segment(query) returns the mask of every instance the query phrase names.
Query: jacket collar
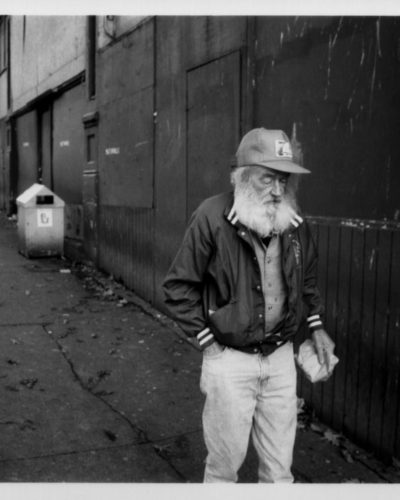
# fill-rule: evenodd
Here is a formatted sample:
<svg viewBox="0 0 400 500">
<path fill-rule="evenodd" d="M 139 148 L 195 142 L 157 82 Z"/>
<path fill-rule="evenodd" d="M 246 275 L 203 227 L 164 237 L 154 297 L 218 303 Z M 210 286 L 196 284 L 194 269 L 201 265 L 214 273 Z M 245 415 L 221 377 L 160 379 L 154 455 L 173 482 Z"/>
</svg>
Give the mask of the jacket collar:
<svg viewBox="0 0 400 500">
<path fill-rule="evenodd" d="M 233 202 L 224 210 L 224 215 L 230 224 L 237 228 L 244 226 L 240 222 L 238 218 L 237 214 L 233 206 Z M 304 221 L 302 217 L 293 210 L 292 211 L 291 225 L 287 231 L 291 231 L 298 228 Z"/>
</svg>

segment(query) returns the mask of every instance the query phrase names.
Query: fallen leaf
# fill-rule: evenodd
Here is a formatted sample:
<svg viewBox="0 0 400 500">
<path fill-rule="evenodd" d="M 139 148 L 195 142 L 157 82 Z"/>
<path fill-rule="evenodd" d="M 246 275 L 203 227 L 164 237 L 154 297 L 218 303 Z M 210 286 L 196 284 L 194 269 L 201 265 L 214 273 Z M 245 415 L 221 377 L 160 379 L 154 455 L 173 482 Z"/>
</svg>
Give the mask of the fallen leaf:
<svg viewBox="0 0 400 500">
<path fill-rule="evenodd" d="M 20 384 L 28 388 L 29 389 L 33 389 L 33 388 L 36 384 L 38 381 L 37 377 L 32 379 L 22 379 L 20 382 Z"/>
<path fill-rule="evenodd" d="M 323 436 L 327 441 L 331 443 L 335 446 L 339 446 L 340 444 L 340 434 L 338 434 L 329 429 L 327 429 L 323 434 Z"/>
<path fill-rule="evenodd" d="M 298 398 L 297 401 L 297 413 L 298 415 L 304 413 L 305 403 L 304 399 L 302 398 Z"/>
<path fill-rule="evenodd" d="M 324 428 L 318 424 L 314 423 L 311 423 L 310 425 L 310 429 L 315 432 L 322 434 L 324 433 Z"/>
<path fill-rule="evenodd" d="M 104 433 L 107 437 L 109 439 L 112 441 L 115 441 L 117 438 L 117 436 L 111 431 L 104 429 L 103 431 Z"/>
<path fill-rule="evenodd" d="M 344 458 L 345 458 L 346 462 L 350 463 L 354 463 L 354 460 L 351 454 L 348 450 L 344 449 L 341 449 L 341 453 Z"/>
<path fill-rule="evenodd" d="M 393 466 L 398 469 L 400 469 L 400 460 L 394 457 L 392 459 Z"/>
</svg>

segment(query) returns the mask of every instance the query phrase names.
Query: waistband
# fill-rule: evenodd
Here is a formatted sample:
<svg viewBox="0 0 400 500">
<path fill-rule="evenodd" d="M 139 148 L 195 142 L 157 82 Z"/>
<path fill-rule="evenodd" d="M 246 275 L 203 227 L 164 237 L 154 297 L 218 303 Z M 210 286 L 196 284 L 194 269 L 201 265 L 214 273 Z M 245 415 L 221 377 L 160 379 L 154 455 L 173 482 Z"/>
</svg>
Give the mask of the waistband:
<svg viewBox="0 0 400 500">
<path fill-rule="evenodd" d="M 247 346 L 232 346 L 232 348 L 249 354 L 262 354 L 263 356 L 267 356 L 273 353 L 277 349 L 285 344 L 288 340 L 282 340 L 281 337 L 276 338 L 276 335 L 260 343 Z"/>
</svg>

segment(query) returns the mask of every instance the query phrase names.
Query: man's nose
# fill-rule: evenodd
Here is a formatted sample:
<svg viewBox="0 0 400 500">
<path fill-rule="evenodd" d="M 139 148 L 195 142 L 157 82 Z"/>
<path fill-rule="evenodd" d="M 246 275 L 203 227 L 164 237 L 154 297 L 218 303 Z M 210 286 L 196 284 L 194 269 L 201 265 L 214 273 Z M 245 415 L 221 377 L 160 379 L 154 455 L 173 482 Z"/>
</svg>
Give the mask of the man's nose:
<svg viewBox="0 0 400 500">
<path fill-rule="evenodd" d="M 272 188 L 271 192 L 274 196 L 278 197 L 283 195 L 283 188 L 281 184 L 279 179 L 274 179 Z"/>
</svg>

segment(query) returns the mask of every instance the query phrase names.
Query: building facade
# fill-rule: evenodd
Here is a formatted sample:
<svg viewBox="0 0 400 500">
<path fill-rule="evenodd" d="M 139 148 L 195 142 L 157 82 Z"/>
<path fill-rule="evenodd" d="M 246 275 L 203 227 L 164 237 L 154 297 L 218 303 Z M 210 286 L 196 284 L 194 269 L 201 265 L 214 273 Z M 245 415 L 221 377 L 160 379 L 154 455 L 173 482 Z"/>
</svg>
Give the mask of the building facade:
<svg viewBox="0 0 400 500">
<path fill-rule="evenodd" d="M 328 424 L 387 459 L 400 456 L 400 270 L 397 256 L 400 251 L 400 150 L 397 145 L 400 134 L 400 22 L 399 18 L 351 17 L 139 17 L 127 16 L 67 17 L 3 16 L 0 21 L 0 206 L 12 214 L 17 196 L 35 181 L 43 182 L 66 202 L 66 252 L 73 258 L 87 257 L 161 310 L 160 284 L 178 248 L 190 214 L 203 198 L 228 188 L 232 158 L 241 135 L 254 126 L 285 129 L 301 151 L 304 163 L 312 172 L 300 187 L 300 205 L 312 226 L 319 249 L 320 287 L 326 303 L 326 326 L 335 341 L 340 362 L 333 379 L 328 384 L 312 386 L 301 378 L 298 390 Z"/>
</svg>

